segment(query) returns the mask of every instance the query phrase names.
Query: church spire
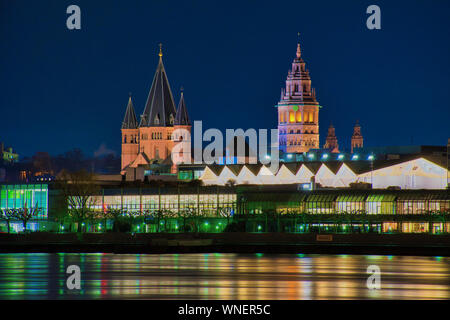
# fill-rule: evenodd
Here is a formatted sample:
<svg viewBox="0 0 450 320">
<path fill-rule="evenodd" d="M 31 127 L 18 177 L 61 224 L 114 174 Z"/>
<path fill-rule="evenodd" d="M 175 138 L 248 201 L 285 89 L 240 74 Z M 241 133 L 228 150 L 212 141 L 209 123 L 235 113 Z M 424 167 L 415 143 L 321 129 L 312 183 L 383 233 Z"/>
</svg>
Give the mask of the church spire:
<svg viewBox="0 0 450 320">
<path fill-rule="evenodd" d="M 175 125 L 184 125 L 189 126 L 191 125 L 188 114 L 187 109 L 185 103 L 183 89 L 182 87 L 181 92 L 181 96 L 176 114 L 175 121 Z"/>
<path fill-rule="evenodd" d="M 131 94 L 130 94 L 128 102 L 127 107 L 122 125 L 122 129 L 137 129 L 138 125 L 133 105 L 132 101 Z"/>
<path fill-rule="evenodd" d="M 325 149 L 330 149 L 332 153 L 337 153 L 339 152 L 338 141 L 335 133 L 335 129 L 332 123 L 331 123 L 328 129 L 328 134 L 327 136 L 325 145 L 322 147 Z"/>
<path fill-rule="evenodd" d="M 152 85 L 147 100 L 143 114 L 141 116 L 140 126 L 148 127 L 149 126 L 172 126 L 174 123 L 175 113 L 176 115 L 175 105 L 170 86 L 162 60 L 162 44 L 160 44 L 159 61 L 153 80 Z"/>
<path fill-rule="evenodd" d="M 357 120 L 355 125 L 354 128 L 353 134 L 351 138 L 351 153 L 353 153 L 355 148 L 362 148 L 363 146 L 363 137 L 361 133 L 361 127 L 358 120 Z"/>
</svg>

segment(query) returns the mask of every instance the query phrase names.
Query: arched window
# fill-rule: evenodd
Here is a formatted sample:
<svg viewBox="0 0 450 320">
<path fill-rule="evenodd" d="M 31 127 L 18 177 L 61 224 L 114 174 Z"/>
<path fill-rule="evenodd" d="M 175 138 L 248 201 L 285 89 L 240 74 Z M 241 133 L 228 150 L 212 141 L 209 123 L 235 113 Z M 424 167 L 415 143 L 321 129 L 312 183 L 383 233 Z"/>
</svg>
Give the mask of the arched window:
<svg viewBox="0 0 450 320">
<path fill-rule="evenodd" d="M 296 120 L 299 124 L 302 120 L 301 117 L 301 113 L 302 112 L 298 111 L 296 113 Z"/>
<path fill-rule="evenodd" d="M 169 122 L 172 126 L 174 123 L 174 118 L 172 114 L 170 114 L 169 117 Z"/>
<path fill-rule="evenodd" d="M 292 111 L 290 111 L 289 114 L 289 121 L 290 123 L 294 123 L 295 121 L 295 113 Z"/>
<path fill-rule="evenodd" d="M 124 143 L 127 143 L 127 137 L 128 136 L 124 135 Z"/>
<path fill-rule="evenodd" d="M 160 124 L 160 120 L 159 115 L 158 113 L 155 117 L 154 123 L 155 125 L 159 125 Z"/>
</svg>

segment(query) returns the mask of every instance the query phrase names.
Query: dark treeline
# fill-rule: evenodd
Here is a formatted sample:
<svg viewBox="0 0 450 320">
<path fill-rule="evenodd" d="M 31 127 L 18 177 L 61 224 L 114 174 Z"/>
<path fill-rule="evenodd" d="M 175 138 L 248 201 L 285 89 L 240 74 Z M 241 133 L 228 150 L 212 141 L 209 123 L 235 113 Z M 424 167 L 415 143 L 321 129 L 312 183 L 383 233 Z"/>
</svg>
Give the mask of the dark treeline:
<svg viewBox="0 0 450 320">
<path fill-rule="evenodd" d="M 100 174 L 118 174 L 120 171 L 120 157 L 116 156 L 112 153 L 99 156 L 93 156 L 89 157 L 84 154 L 82 150 L 78 148 L 75 148 L 71 150 L 55 156 L 50 155 L 48 152 L 36 152 L 32 157 L 23 157 L 20 161 L 5 168 L 7 172 L 7 180 L 21 180 L 21 172 L 26 172 L 28 176 L 32 177 L 41 176 L 56 176 L 63 170 L 74 172 L 82 170 L 89 172 Z"/>
</svg>

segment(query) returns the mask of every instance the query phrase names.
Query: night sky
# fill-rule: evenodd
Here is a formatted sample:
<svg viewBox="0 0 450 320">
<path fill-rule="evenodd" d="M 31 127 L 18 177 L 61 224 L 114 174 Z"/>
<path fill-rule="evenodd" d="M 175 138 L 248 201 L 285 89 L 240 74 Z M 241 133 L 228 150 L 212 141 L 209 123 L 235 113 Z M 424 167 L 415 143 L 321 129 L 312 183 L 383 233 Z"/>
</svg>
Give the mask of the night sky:
<svg viewBox="0 0 450 320">
<path fill-rule="evenodd" d="M 203 128 L 277 128 L 276 104 L 296 51 L 297 35 L 299 31 L 303 57 L 309 70 L 321 108 L 320 115 L 321 146 L 325 143 L 326 131 L 331 121 L 334 125 L 340 146 L 349 149 L 353 125 L 359 118 L 366 146 L 399 145 L 445 145 L 449 136 L 450 102 L 450 1 L 249 1 L 156 1 L 0 0 L 0 140 L 13 147 L 23 156 L 45 151 L 55 155 L 79 146 L 89 156 L 101 147 L 120 153 L 120 129 L 130 91 L 138 115 L 142 113 L 158 60 L 158 43 L 163 42 L 163 58 L 176 103 L 178 105 L 180 86 L 184 86 L 186 103 L 191 120 L 203 120 Z M 75 3 L 81 7 L 81 30 L 67 30 L 66 25 L 66 7 Z M 367 30 L 366 25 L 366 7 L 375 3 L 381 7 L 381 30 Z"/>
</svg>

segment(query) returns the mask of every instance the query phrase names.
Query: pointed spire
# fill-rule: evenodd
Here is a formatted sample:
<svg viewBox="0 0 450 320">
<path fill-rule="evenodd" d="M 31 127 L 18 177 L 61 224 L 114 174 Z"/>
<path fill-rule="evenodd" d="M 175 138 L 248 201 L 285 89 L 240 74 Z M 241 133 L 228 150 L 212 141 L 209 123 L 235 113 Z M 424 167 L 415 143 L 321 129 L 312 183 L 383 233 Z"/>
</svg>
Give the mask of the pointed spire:
<svg viewBox="0 0 450 320">
<path fill-rule="evenodd" d="M 183 87 L 182 89 L 181 87 L 181 95 L 177 111 L 175 119 L 175 125 L 186 125 L 190 126 L 191 125 L 188 114 L 184 99 Z"/>
<path fill-rule="evenodd" d="M 297 50 L 296 55 L 297 59 L 300 59 L 301 55 L 300 40 L 300 33 L 298 33 L 298 39 Z"/>
<path fill-rule="evenodd" d="M 140 126 L 172 126 L 176 113 L 174 101 L 170 86 L 162 60 L 162 44 L 160 44 L 159 62 L 155 73 L 150 91 L 147 100 L 143 114 L 141 116 Z"/>
<path fill-rule="evenodd" d="M 135 129 L 139 126 L 138 125 L 133 105 L 131 96 L 131 92 L 129 98 L 128 102 L 127 107 L 122 125 L 122 129 Z"/>
</svg>

